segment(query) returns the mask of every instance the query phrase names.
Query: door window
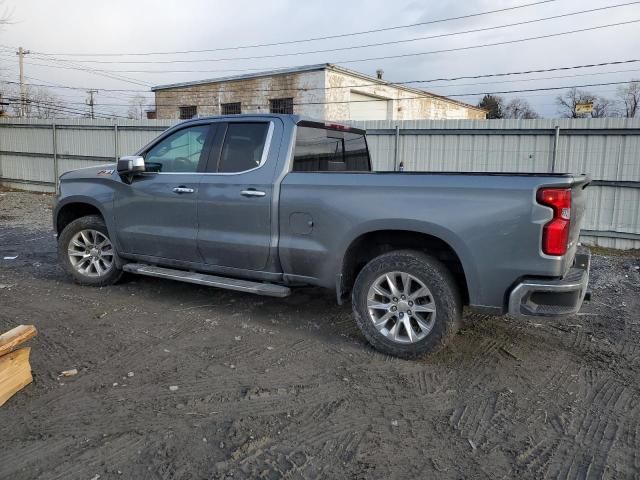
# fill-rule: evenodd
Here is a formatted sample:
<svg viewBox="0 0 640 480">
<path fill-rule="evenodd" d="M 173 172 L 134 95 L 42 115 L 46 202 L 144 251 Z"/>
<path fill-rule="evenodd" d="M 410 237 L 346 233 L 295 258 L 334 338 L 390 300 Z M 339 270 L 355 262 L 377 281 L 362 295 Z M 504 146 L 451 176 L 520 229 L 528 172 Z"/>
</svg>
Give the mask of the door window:
<svg viewBox="0 0 640 480">
<path fill-rule="evenodd" d="M 229 123 L 222 148 L 217 172 L 236 173 L 247 171 L 260 166 L 265 148 L 265 144 L 269 127 L 269 123 L 237 123 Z"/>
<path fill-rule="evenodd" d="M 203 152 L 206 139 L 210 126 L 208 125 L 198 125 L 182 129 L 170 135 L 159 142 L 150 149 L 145 156 L 145 166 L 147 171 L 167 173 L 178 172 L 178 173 L 189 172 L 197 172 L 199 163 Z"/>
</svg>

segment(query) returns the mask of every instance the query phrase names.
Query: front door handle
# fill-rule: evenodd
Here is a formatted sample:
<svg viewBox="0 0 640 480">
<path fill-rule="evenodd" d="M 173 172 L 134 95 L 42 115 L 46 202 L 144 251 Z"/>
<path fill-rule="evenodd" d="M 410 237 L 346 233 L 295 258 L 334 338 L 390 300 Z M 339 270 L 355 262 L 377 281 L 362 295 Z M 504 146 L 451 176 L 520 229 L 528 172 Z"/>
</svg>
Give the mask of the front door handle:
<svg viewBox="0 0 640 480">
<path fill-rule="evenodd" d="M 264 197 L 266 194 L 266 192 L 253 189 L 249 189 L 241 191 L 241 195 L 245 196 L 246 197 Z"/>
<path fill-rule="evenodd" d="M 183 186 L 181 186 L 173 188 L 173 192 L 179 194 L 193 193 L 196 191 L 192 188 L 191 188 Z"/>
</svg>

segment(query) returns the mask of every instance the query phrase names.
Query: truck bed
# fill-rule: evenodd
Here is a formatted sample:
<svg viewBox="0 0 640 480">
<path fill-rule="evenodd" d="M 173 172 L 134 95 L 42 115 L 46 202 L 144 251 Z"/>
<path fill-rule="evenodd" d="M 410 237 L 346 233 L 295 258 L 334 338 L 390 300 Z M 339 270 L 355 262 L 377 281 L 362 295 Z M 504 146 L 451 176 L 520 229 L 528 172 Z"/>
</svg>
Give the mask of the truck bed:
<svg viewBox="0 0 640 480">
<path fill-rule="evenodd" d="M 583 190 L 590 180 L 584 175 L 534 173 L 424 172 L 325 172 L 303 173 L 294 172 L 286 175 L 282 182 L 279 202 L 280 232 L 280 258 L 284 272 L 295 272 L 323 286 L 335 283 L 336 264 L 349 246 L 342 243 L 344 239 L 356 239 L 359 234 L 376 229 L 417 231 L 444 240 L 458 255 L 469 285 L 470 304 L 476 306 L 505 305 L 504 295 L 524 272 L 533 277 L 561 278 L 572 264 L 577 246 L 580 220 L 584 211 Z M 542 227 L 552 216 L 551 209 L 536 203 L 536 192 L 543 187 L 572 188 L 573 195 L 571 245 L 566 255 L 559 257 L 546 256 L 541 250 Z M 301 235 L 290 219 L 302 214 L 313 226 L 307 235 Z"/>
</svg>

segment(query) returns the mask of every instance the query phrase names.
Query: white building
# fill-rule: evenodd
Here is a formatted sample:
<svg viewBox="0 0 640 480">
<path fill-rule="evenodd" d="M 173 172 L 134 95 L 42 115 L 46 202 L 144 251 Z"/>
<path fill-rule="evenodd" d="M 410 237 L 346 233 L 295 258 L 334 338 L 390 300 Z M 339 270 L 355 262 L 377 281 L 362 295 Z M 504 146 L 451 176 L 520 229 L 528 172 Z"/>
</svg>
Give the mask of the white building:
<svg viewBox="0 0 640 480">
<path fill-rule="evenodd" d="M 300 67 L 158 86 L 154 87 L 157 119 L 184 119 L 199 116 L 244 113 L 294 113 L 318 119 L 333 120 L 407 120 L 430 119 L 486 119 L 486 111 L 478 107 L 418 89 L 393 83 L 331 64 L 320 64 Z"/>
</svg>

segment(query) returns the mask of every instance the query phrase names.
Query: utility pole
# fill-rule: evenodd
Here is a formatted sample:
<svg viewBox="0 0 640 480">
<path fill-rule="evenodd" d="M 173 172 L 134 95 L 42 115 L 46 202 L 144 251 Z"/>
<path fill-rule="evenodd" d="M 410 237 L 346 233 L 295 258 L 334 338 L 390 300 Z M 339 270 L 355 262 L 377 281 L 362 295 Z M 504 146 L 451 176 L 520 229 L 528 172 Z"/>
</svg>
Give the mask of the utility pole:
<svg viewBox="0 0 640 480">
<path fill-rule="evenodd" d="M 19 71 L 20 93 L 20 117 L 26 117 L 26 93 L 24 79 L 24 68 L 23 64 L 24 56 L 31 52 L 22 48 L 24 47 L 20 47 L 16 53 L 19 57 Z"/>
<path fill-rule="evenodd" d="M 91 119 L 95 119 L 94 110 L 94 94 L 98 94 L 98 90 L 92 89 L 86 91 L 90 96 L 86 103 L 90 106 L 90 115 Z"/>
</svg>

